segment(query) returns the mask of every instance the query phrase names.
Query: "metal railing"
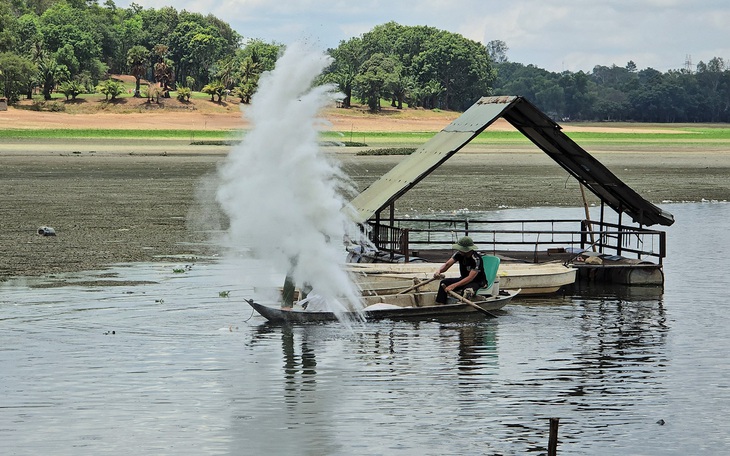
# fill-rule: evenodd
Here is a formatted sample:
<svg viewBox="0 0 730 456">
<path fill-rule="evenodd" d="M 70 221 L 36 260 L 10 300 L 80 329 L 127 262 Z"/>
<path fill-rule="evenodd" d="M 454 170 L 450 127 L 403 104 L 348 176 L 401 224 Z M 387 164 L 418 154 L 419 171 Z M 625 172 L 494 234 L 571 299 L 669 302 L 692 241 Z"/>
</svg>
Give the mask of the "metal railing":
<svg viewBox="0 0 730 456">
<path fill-rule="evenodd" d="M 397 218 L 392 226 L 381 223 L 369 222 L 371 229 L 370 238 L 380 251 L 406 255 L 406 262 L 411 251 L 423 248 L 449 248 L 461 236 L 470 235 L 482 251 L 534 251 L 553 248 L 569 251 L 592 250 L 601 253 L 641 259 L 654 258 L 660 265 L 666 255 L 666 232 L 611 223 L 571 219 L 545 220 L 470 220 Z"/>
</svg>

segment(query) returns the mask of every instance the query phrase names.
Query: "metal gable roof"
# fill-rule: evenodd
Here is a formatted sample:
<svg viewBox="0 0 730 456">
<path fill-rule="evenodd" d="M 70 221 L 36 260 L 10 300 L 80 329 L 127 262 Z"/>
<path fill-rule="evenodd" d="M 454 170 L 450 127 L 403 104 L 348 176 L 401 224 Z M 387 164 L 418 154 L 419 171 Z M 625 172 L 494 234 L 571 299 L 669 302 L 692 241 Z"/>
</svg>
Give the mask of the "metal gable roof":
<svg viewBox="0 0 730 456">
<path fill-rule="evenodd" d="M 350 205 L 355 212 L 354 219 L 359 223 L 363 223 L 392 202 L 396 200 L 434 170 L 491 124 L 498 119 L 508 104 L 490 103 L 483 103 L 484 98 L 473 105 L 459 117 L 363 191 L 352 200 Z"/>
<path fill-rule="evenodd" d="M 563 133 L 560 126 L 521 96 L 483 97 L 449 125 L 354 198 L 350 203 L 355 212 L 355 220 L 361 224 L 392 203 L 429 174 L 500 117 L 504 118 L 605 203 L 616 211 L 628 214 L 636 223 L 648 226 L 656 224 L 669 226 L 675 221 L 672 215 L 644 199 L 619 179 L 597 160 Z"/>
</svg>

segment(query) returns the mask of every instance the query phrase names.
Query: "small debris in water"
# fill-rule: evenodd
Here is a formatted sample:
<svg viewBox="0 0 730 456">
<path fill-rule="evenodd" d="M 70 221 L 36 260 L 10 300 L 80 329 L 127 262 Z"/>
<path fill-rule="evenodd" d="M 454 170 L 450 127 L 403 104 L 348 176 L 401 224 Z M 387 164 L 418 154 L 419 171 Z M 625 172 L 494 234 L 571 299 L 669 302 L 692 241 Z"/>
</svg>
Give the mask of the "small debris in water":
<svg viewBox="0 0 730 456">
<path fill-rule="evenodd" d="M 115 330 L 111 330 L 113 331 L 108 331 L 103 334 L 105 335 L 116 335 Z"/>
<path fill-rule="evenodd" d="M 176 273 L 184 273 L 190 270 L 191 270 L 193 265 L 186 265 L 183 267 L 178 267 L 173 269 L 173 272 Z"/>
<path fill-rule="evenodd" d="M 232 332 L 240 330 L 238 326 L 230 325 L 227 327 L 219 328 L 218 331 L 225 331 Z"/>
<path fill-rule="evenodd" d="M 45 226 L 41 226 L 43 227 L 39 227 L 37 233 L 42 236 L 56 236 L 56 234 L 54 228 Z"/>
</svg>

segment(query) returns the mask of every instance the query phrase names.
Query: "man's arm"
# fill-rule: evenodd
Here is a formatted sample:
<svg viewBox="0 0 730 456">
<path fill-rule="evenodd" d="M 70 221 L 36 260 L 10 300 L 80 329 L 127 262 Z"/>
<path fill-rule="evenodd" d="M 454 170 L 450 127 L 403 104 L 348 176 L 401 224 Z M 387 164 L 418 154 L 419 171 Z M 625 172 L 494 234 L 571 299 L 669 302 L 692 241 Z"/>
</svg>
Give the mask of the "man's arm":
<svg viewBox="0 0 730 456">
<path fill-rule="evenodd" d="M 463 278 L 459 281 L 446 287 L 446 291 L 452 291 L 457 288 L 463 285 L 465 285 L 469 283 L 475 279 L 478 273 L 478 271 L 474 269 L 472 270 L 471 270 L 467 276 Z"/>
<path fill-rule="evenodd" d="M 442 273 L 446 271 L 456 262 L 453 257 L 449 258 L 434 274 L 434 278 L 438 278 Z"/>
</svg>

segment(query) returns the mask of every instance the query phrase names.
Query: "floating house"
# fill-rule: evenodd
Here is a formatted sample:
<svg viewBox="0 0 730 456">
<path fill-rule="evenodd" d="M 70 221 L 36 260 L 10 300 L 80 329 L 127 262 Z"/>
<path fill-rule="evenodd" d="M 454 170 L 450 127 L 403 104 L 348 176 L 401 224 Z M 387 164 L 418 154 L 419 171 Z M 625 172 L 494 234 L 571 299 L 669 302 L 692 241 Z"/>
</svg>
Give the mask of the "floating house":
<svg viewBox="0 0 730 456">
<path fill-rule="evenodd" d="M 427 260 L 440 250 L 448 249 L 453 242 L 454 234 L 471 236 L 478 245 L 507 260 L 539 262 L 560 259 L 578 269 L 579 280 L 593 280 L 624 284 L 663 284 L 662 261 L 666 254 L 666 232 L 647 227 L 671 225 L 674 221 L 673 215 L 649 202 L 623 182 L 601 163 L 562 132 L 561 127 L 523 97 L 515 96 L 483 97 L 459 117 L 354 198 L 351 202 L 357 221 L 370 227 L 370 236 L 378 251 L 376 261 L 411 261 L 415 258 Z M 537 220 L 498 221 L 465 219 L 461 220 L 401 219 L 395 217 L 395 205 L 398 199 L 500 118 L 507 121 L 578 181 L 582 186 L 600 199 L 600 219 L 590 220 L 586 209 L 586 219 L 573 221 Z M 614 210 L 615 214 L 609 223 L 606 209 Z"/>
</svg>

